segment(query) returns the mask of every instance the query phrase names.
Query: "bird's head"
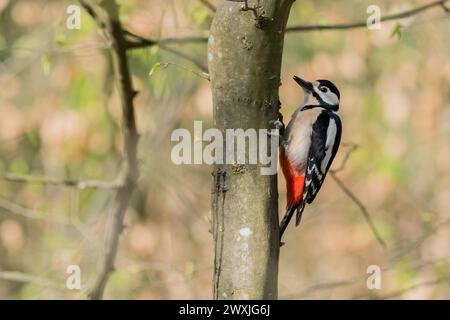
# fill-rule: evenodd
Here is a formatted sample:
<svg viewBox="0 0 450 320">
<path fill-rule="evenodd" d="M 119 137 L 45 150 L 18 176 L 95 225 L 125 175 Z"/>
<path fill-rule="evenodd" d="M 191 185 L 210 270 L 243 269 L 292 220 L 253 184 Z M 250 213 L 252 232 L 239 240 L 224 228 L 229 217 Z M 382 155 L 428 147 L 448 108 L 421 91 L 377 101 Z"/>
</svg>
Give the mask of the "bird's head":
<svg viewBox="0 0 450 320">
<path fill-rule="evenodd" d="M 317 80 L 312 83 L 294 75 L 293 79 L 303 88 L 305 95 L 305 105 L 320 105 L 330 109 L 334 111 L 338 111 L 339 107 L 340 93 L 336 86 L 332 82 L 328 80 Z"/>
</svg>

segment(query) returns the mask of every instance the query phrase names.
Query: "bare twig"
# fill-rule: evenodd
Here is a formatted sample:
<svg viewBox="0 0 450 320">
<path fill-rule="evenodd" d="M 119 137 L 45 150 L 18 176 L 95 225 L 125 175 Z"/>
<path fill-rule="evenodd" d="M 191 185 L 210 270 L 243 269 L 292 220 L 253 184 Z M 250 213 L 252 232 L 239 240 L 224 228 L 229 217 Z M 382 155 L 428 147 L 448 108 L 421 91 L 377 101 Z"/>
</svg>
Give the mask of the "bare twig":
<svg viewBox="0 0 450 320">
<path fill-rule="evenodd" d="M 423 234 L 417 239 L 411 243 L 407 245 L 404 249 L 393 256 L 391 260 L 396 260 L 408 254 L 414 250 L 418 248 L 430 237 L 434 234 L 440 229 L 442 228 L 450 225 L 450 218 L 439 223 Z"/>
<path fill-rule="evenodd" d="M 173 66 L 192 73 L 193 74 L 199 77 L 209 81 L 210 79 L 209 74 L 205 72 L 199 72 L 180 65 L 173 63 L 169 62 L 165 63 L 164 62 L 160 62 L 156 64 L 152 67 L 151 74 L 156 67 L 166 68 L 170 66 Z"/>
<path fill-rule="evenodd" d="M 33 220 L 38 222 L 43 221 L 55 224 L 59 227 L 64 227 L 73 225 L 80 233 L 85 234 L 81 227 L 77 225 L 77 223 L 63 217 L 55 215 L 51 215 L 45 212 L 38 211 L 34 209 L 27 208 L 6 199 L 0 197 L 0 212 L 5 211 L 13 215 L 22 217 Z"/>
<path fill-rule="evenodd" d="M 43 176 L 39 176 L 25 175 L 9 173 L 0 174 L 0 180 L 16 183 L 30 183 L 51 185 L 69 187 L 80 189 L 85 189 L 89 188 L 98 189 L 114 189 L 120 187 L 121 184 L 117 181 L 86 180 L 62 179 Z"/>
<path fill-rule="evenodd" d="M 363 275 L 354 276 L 339 280 L 335 280 L 314 284 L 299 292 L 294 293 L 290 293 L 284 296 L 283 299 L 295 298 L 296 299 L 307 297 L 313 293 L 330 290 L 342 288 L 359 284 L 365 283 L 367 279 L 367 274 L 364 273 Z M 437 263 L 446 262 L 450 261 L 450 257 L 445 257 L 427 261 L 422 261 L 418 264 L 411 267 L 411 270 L 414 270 L 416 273 L 426 267 L 436 265 Z M 380 268 L 383 273 L 399 272 L 403 272 L 404 269 L 399 270 L 391 265 L 387 267 Z M 360 299 L 364 297 L 362 296 L 358 297 L 354 297 Z"/>
<path fill-rule="evenodd" d="M 345 169 L 346 164 L 353 151 L 354 151 L 358 148 L 358 144 L 348 143 L 349 148 L 346 153 L 343 160 L 337 169 L 330 170 L 330 174 L 335 181 L 342 190 L 349 198 L 353 200 L 360 209 L 369 225 L 372 231 L 380 244 L 386 247 L 385 243 L 380 236 L 375 227 L 368 211 L 362 203 L 362 201 L 358 199 L 354 193 L 353 194 L 335 174 Z M 441 228 L 450 225 L 450 218 L 439 223 L 423 234 L 417 239 L 411 243 L 405 248 L 401 251 L 394 255 L 391 260 L 395 260 L 401 258 L 420 246 L 432 235 Z"/>
<path fill-rule="evenodd" d="M 286 30 L 287 33 L 296 32 L 303 32 L 325 30 L 345 30 L 359 28 L 363 28 L 367 27 L 367 20 L 362 21 L 340 24 L 336 24 L 302 25 L 288 27 Z M 422 12 L 437 6 L 442 6 L 447 13 L 448 9 L 445 5 L 446 2 L 450 1 L 450 0 L 438 0 L 425 5 L 419 6 L 415 8 L 395 14 L 383 16 L 380 19 L 381 22 L 393 20 L 397 20 L 407 18 L 418 14 Z"/>
<path fill-rule="evenodd" d="M 105 28 L 105 23 L 101 20 L 99 16 L 95 10 L 93 6 L 92 6 L 84 0 L 79 0 L 79 1 L 81 5 L 91 17 L 101 30 Z"/>
<path fill-rule="evenodd" d="M 37 219 L 35 220 L 41 219 L 44 217 L 35 211 L 27 208 L 25 208 L 7 200 L 2 198 L 0 198 L 0 208 L 9 212 L 16 215 L 31 219 Z"/>
<path fill-rule="evenodd" d="M 52 280 L 20 272 L 14 271 L 8 271 L 0 270 L 0 279 L 10 281 L 18 282 L 27 283 L 35 285 L 42 287 L 46 287 L 61 290 L 67 289 L 62 285 Z"/>
<path fill-rule="evenodd" d="M 203 63 L 192 57 L 180 51 L 166 46 L 161 46 L 160 44 L 160 48 L 172 53 L 186 60 L 191 62 L 195 65 L 204 73 L 206 73 L 208 70 L 207 66 L 203 64 Z"/>
<path fill-rule="evenodd" d="M 353 143 L 349 143 L 347 144 L 343 144 L 343 146 L 345 146 L 349 148 L 342 161 L 339 167 L 332 170 L 330 170 L 334 173 L 337 173 L 343 170 L 344 170 L 348 160 L 353 152 L 354 151 L 359 147 L 358 144 Z"/>
<path fill-rule="evenodd" d="M 136 94 L 133 88 L 126 53 L 127 49 L 122 27 L 119 18 L 118 7 L 115 0 L 103 0 L 100 4 L 106 15 L 105 30 L 110 38 L 112 43 L 112 53 L 114 70 L 122 107 L 123 125 L 122 129 L 124 142 L 124 161 L 122 171 L 124 178 L 124 183 L 117 190 L 112 211 L 112 220 L 107 232 L 106 246 L 101 269 L 96 282 L 89 295 L 90 299 L 101 299 L 110 274 L 114 271 L 114 267 L 118 246 L 118 241 L 123 227 L 123 219 L 131 197 L 132 193 L 135 189 L 138 177 L 137 152 L 138 136 L 136 125 L 133 101 Z"/>
<path fill-rule="evenodd" d="M 217 12 L 216 11 L 216 8 L 210 1 L 206 0 L 199 0 L 201 3 L 213 13 Z"/>
<path fill-rule="evenodd" d="M 359 208 L 364 217 L 378 242 L 386 249 L 386 244 L 378 232 L 374 224 L 368 211 L 359 198 L 337 177 L 336 173 L 337 173 L 345 169 L 345 166 L 349 158 L 353 151 L 355 151 L 359 145 L 352 143 L 345 144 L 350 147 L 349 148 L 346 153 L 343 160 L 338 168 L 334 169 L 335 170 L 330 170 L 330 175 L 336 182 L 340 188 Z"/>
<path fill-rule="evenodd" d="M 368 211 L 361 201 L 354 193 L 349 190 L 343 182 L 339 179 L 335 173 L 331 171 L 330 174 L 331 176 L 336 182 L 342 191 L 356 204 L 359 208 L 370 228 L 375 237 L 380 244 L 381 245 L 385 248 L 386 248 L 386 244 L 380 235 L 375 226 Z"/>
<path fill-rule="evenodd" d="M 174 54 L 182 58 L 191 62 L 199 68 L 204 72 L 207 72 L 207 67 L 201 62 L 195 58 L 177 49 L 173 48 L 167 45 L 173 43 L 178 43 L 193 42 L 197 41 L 201 42 L 206 41 L 206 38 L 168 38 L 161 40 L 156 40 L 148 39 L 125 30 L 124 32 L 130 39 L 126 40 L 126 45 L 127 49 L 134 49 L 143 48 L 149 46 L 158 46 L 162 49 L 166 51 Z"/>
<path fill-rule="evenodd" d="M 445 2 L 443 2 L 442 1 L 441 6 L 445 13 L 446 12 L 448 14 L 450 14 L 450 8 L 446 6 Z"/>
<path fill-rule="evenodd" d="M 125 30 L 124 31 L 128 37 L 127 42 L 127 49 L 137 49 L 157 45 L 162 46 L 176 44 L 184 44 L 197 43 L 201 44 L 203 43 L 207 43 L 208 39 L 207 37 L 198 36 L 198 37 L 169 38 L 157 39 L 152 39 L 141 36 Z"/>
<path fill-rule="evenodd" d="M 418 283 L 412 285 L 402 289 L 389 293 L 385 295 L 375 297 L 378 299 L 390 299 L 395 298 L 404 294 L 415 290 L 419 288 L 435 286 L 446 282 L 450 284 L 450 278 L 448 277 L 438 277 L 440 278 L 425 281 Z M 360 296 L 354 298 L 358 299 L 369 298 L 372 296 Z"/>
<path fill-rule="evenodd" d="M 307 296 L 312 293 L 319 291 L 331 290 L 336 288 L 340 288 L 353 285 L 357 282 L 353 279 L 348 280 L 338 281 L 333 281 L 325 283 L 321 283 L 313 285 L 307 288 L 301 292 L 297 294 L 295 294 L 295 297 L 298 298 Z M 292 295 L 288 295 L 290 296 L 294 296 L 293 293 Z"/>
</svg>

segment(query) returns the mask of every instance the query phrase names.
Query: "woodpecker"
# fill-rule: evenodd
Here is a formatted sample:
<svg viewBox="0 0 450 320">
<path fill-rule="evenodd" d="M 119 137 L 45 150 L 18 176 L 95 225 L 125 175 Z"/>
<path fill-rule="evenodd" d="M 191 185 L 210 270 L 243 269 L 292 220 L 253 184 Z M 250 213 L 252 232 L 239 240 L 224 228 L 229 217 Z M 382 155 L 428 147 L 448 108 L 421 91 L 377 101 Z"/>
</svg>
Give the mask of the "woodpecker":
<svg viewBox="0 0 450 320">
<path fill-rule="evenodd" d="M 314 82 L 309 82 L 294 75 L 293 79 L 304 89 L 304 103 L 293 113 L 292 118 L 286 127 L 280 122 L 280 164 L 286 181 L 287 195 L 287 202 L 286 213 L 280 224 L 280 240 L 289 223 L 296 210 L 296 223 L 298 227 L 306 203 L 312 203 L 320 189 L 340 144 L 342 129 L 341 121 L 338 113 L 339 109 L 340 92 L 330 80 L 318 80 Z"/>
</svg>

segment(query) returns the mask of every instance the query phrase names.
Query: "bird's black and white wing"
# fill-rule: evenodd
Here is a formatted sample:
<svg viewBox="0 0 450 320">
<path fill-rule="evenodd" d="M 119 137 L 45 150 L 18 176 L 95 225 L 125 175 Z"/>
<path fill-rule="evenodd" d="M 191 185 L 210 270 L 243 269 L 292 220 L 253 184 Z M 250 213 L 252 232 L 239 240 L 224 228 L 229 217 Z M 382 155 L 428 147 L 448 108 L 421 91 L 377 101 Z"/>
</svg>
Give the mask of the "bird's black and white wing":
<svg viewBox="0 0 450 320">
<path fill-rule="evenodd" d="M 308 155 L 307 165 L 305 173 L 305 183 L 303 191 L 303 197 L 301 206 L 297 212 L 296 222 L 297 226 L 300 222 L 301 216 L 305 203 L 312 203 L 320 189 L 330 166 L 336 154 L 340 144 L 342 128 L 340 118 L 336 113 L 324 110 L 320 113 L 312 127 L 311 144 Z"/>
</svg>

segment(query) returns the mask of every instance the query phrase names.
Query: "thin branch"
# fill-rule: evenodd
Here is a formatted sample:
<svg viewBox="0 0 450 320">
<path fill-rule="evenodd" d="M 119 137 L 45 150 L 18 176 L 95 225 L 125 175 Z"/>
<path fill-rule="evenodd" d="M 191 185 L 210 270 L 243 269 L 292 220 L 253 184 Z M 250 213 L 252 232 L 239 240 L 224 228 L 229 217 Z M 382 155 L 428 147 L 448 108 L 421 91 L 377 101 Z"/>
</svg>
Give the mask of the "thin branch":
<svg viewBox="0 0 450 320">
<path fill-rule="evenodd" d="M 35 285 L 42 287 L 46 287 L 61 290 L 67 289 L 62 285 L 54 281 L 40 277 L 15 271 L 8 271 L 0 270 L 0 279 L 10 281 L 18 282 L 27 283 Z"/>
<path fill-rule="evenodd" d="M 207 0 L 197 0 L 200 2 L 213 13 L 217 12 L 216 11 L 216 8 L 212 3 Z"/>
<path fill-rule="evenodd" d="M 11 214 L 29 219 L 36 221 L 48 221 L 53 224 L 57 224 L 59 228 L 72 225 L 71 221 L 68 220 L 62 217 L 52 215 L 51 219 L 49 219 L 49 214 L 45 214 L 44 212 L 40 212 L 36 210 L 24 207 L 1 197 L 0 198 L 0 213 L 3 210 Z"/>
<path fill-rule="evenodd" d="M 7 200 L 2 198 L 0 198 L 0 209 L 6 210 L 7 211 L 13 214 L 31 219 L 35 220 L 42 219 L 43 217 L 35 211 L 27 208 L 25 208 Z"/>
<path fill-rule="evenodd" d="M 439 223 L 423 234 L 417 239 L 411 243 L 406 246 L 401 252 L 399 252 L 391 258 L 392 261 L 396 260 L 408 254 L 414 250 L 418 248 L 430 237 L 434 234 L 440 229 L 442 228 L 450 225 L 450 218 Z"/>
<path fill-rule="evenodd" d="M 79 0 L 79 1 L 81 5 L 91 17 L 97 25 L 101 31 L 105 29 L 105 24 L 101 19 L 92 6 L 85 1 L 83 0 Z"/>
<path fill-rule="evenodd" d="M 60 186 L 81 189 L 93 188 L 94 189 L 114 189 L 119 188 L 121 184 L 116 181 L 87 180 L 62 179 L 43 176 L 22 175 L 18 174 L 9 173 L 5 173 L 0 175 L 0 180 L 2 180 L 14 183 L 27 183 L 42 184 Z"/>
<path fill-rule="evenodd" d="M 343 146 L 345 146 L 349 147 L 349 148 L 341 163 L 339 167 L 332 170 L 330 170 L 334 173 L 337 173 L 343 170 L 344 170 L 348 160 L 353 152 L 359 147 L 358 144 L 353 143 L 349 143 L 347 144 L 343 144 Z"/>
<path fill-rule="evenodd" d="M 299 292 L 294 293 L 290 293 L 284 296 L 283 299 L 288 299 L 293 298 L 297 299 L 305 297 L 313 293 L 330 290 L 342 288 L 359 284 L 365 283 L 367 279 L 367 274 L 365 273 L 362 275 L 355 276 L 340 280 L 334 280 L 320 283 L 312 285 L 303 290 Z M 410 268 L 416 272 L 422 269 L 431 265 L 436 265 L 437 263 L 450 261 L 450 257 L 445 257 L 427 261 L 422 261 Z M 382 273 L 399 272 L 403 272 L 403 270 L 410 270 L 408 269 L 403 269 L 399 270 L 391 265 L 388 267 L 382 267 L 381 269 Z M 363 296 L 359 297 L 354 298 L 363 298 Z"/>
<path fill-rule="evenodd" d="M 357 282 L 355 280 L 351 279 L 352 280 L 334 281 L 325 283 L 321 283 L 313 285 L 305 289 L 301 292 L 295 295 L 296 298 L 304 297 L 307 296 L 312 293 L 319 291 L 331 290 L 334 289 L 353 285 Z M 293 296 L 292 294 L 288 296 Z"/>
<path fill-rule="evenodd" d="M 186 60 L 191 62 L 195 65 L 204 73 L 206 73 L 208 70 L 207 66 L 206 66 L 202 63 L 196 59 L 180 51 L 166 46 L 162 46 L 160 45 L 159 47 L 164 50 L 172 53 Z"/>
<path fill-rule="evenodd" d="M 360 209 L 367 221 L 371 229 L 375 235 L 378 241 L 385 247 L 384 242 L 378 234 L 367 210 L 360 200 L 347 188 L 339 178 L 337 178 L 336 173 L 341 171 L 345 169 L 346 164 L 350 156 L 358 147 L 358 145 L 353 143 L 349 143 L 347 144 L 343 144 L 350 147 L 345 155 L 343 160 L 338 168 L 330 170 L 330 174 L 333 178 L 338 184 L 338 185 L 343 191 L 348 196 L 355 202 Z M 427 239 L 441 228 L 450 225 L 450 218 L 439 223 L 423 234 L 417 239 L 411 243 L 406 246 L 406 248 L 399 252 L 390 259 L 395 260 L 400 258 L 406 255 L 415 249 L 421 246 Z"/>
<path fill-rule="evenodd" d="M 358 145 L 353 143 L 345 144 L 350 147 L 345 155 L 343 160 L 339 167 L 333 170 L 330 170 L 330 175 L 336 182 L 342 191 L 358 206 L 360 210 L 367 222 L 372 232 L 379 243 L 386 249 L 386 244 L 378 232 L 374 224 L 368 211 L 359 198 L 337 177 L 336 173 L 337 173 L 345 169 L 346 164 L 349 158 L 353 151 L 355 151 L 358 147 Z"/>
<path fill-rule="evenodd" d="M 156 67 L 166 68 L 170 66 L 173 66 L 192 73 L 193 74 L 197 76 L 206 80 L 210 81 L 210 78 L 208 73 L 204 72 L 199 72 L 191 69 L 184 66 L 179 65 L 174 63 L 169 62 L 165 63 L 161 62 L 158 62 L 153 66 L 151 72 L 150 70 L 150 75 L 151 75 Z"/>
<path fill-rule="evenodd" d="M 166 51 L 174 54 L 182 58 L 191 62 L 199 68 L 203 72 L 207 72 L 207 67 L 201 62 L 187 54 L 180 51 L 180 50 L 167 46 L 168 44 L 175 43 L 186 43 L 198 41 L 201 42 L 206 41 L 206 38 L 168 38 L 161 40 L 154 40 L 145 38 L 135 34 L 128 31 L 123 31 L 127 36 L 132 38 L 134 40 L 126 39 L 126 49 L 135 49 L 144 48 L 150 46 L 158 46 L 162 49 Z"/>
<path fill-rule="evenodd" d="M 114 71 L 122 106 L 122 128 L 124 144 L 124 159 L 122 171 L 124 178 L 124 184 L 117 189 L 112 210 L 112 216 L 111 225 L 108 226 L 105 253 L 102 259 L 102 268 L 99 274 L 96 282 L 89 295 L 90 299 L 101 299 L 109 277 L 114 270 L 114 266 L 118 248 L 118 243 L 120 235 L 124 227 L 123 222 L 125 213 L 137 183 L 138 175 L 137 146 L 139 137 L 137 133 L 133 100 L 137 92 L 133 90 L 126 51 L 127 49 L 123 31 L 119 18 L 119 9 L 115 0 L 103 0 L 100 4 L 106 15 L 105 29 L 112 43 L 112 52 Z"/>
<path fill-rule="evenodd" d="M 343 192 L 358 206 L 365 219 L 378 242 L 385 248 L 386 248 L 386 244 L 385 242 L 380 235 L 375 226 L 368 211 L 361 201 L 354 193 L 349 190 L 346 186 L 337 176 L 333 171 L 330 171 L 330 175 L 335 181 Z"/>
<path fill-rule="evenodd" d="M 445 2 L 443 2 L 442 4 L 441 2 L 441 6 L 445 13 L 450 14 L 450 8 L 446 6 Z"/>
<path fill-rule="evenodd" d="M 335 24 L 327 25 L 329 24 L 309 25 L 301 25 L 288 27 L 286 30 L 287 33 L 296 32 L 303 32 L 325 30 L 344 30 L 367 27 L 367 19 L 362 21 L 340 24 Z M 396 14 L 388 15 L 381 17 L 380 20 L 381 22 L 393 20 L 397 20 L 407 18 L 415 15 L 425 11 L 432 8 L 439 6 L 445 8 L 444 11 L 448 12 L 448 9 L 445 5 L 446 2 L 450 1 L 450 0 L 438 0 L 440 1 L 435 1 L 428 4 L 424 5 L 402 12 Z"/>
<path fill-rule="evenodd" d="M 127 30 L 123 30 L 127 37 L 126 42 L 127 49 L 138 49 L 140 48 L 158 45 L 158 46 L 162 46 L 174 44 L 199 43 L 207 43 L 208 39 L 207 37 L 198 36 L 196 37 L 171 38 L 153 39 L 147 38 L 133 33 Z"/>
<path fill-rule="evenodd" d="M 440 278 L 429 280 L 414 284 L 405 288 L 389 293 L 385 295 L 375 297 L 378 299 L 390 299 L 395 298 L 404 294 L 415 290 L 424 287 L 429 287 L 438 285 L 446 282 L 450 284 L 450 278 L 448 277 L 440 277 Z M 360 297 L 356 297 L 356 299 L 369 298 L 372 296 L 362 296 Z"/>
</svg>

